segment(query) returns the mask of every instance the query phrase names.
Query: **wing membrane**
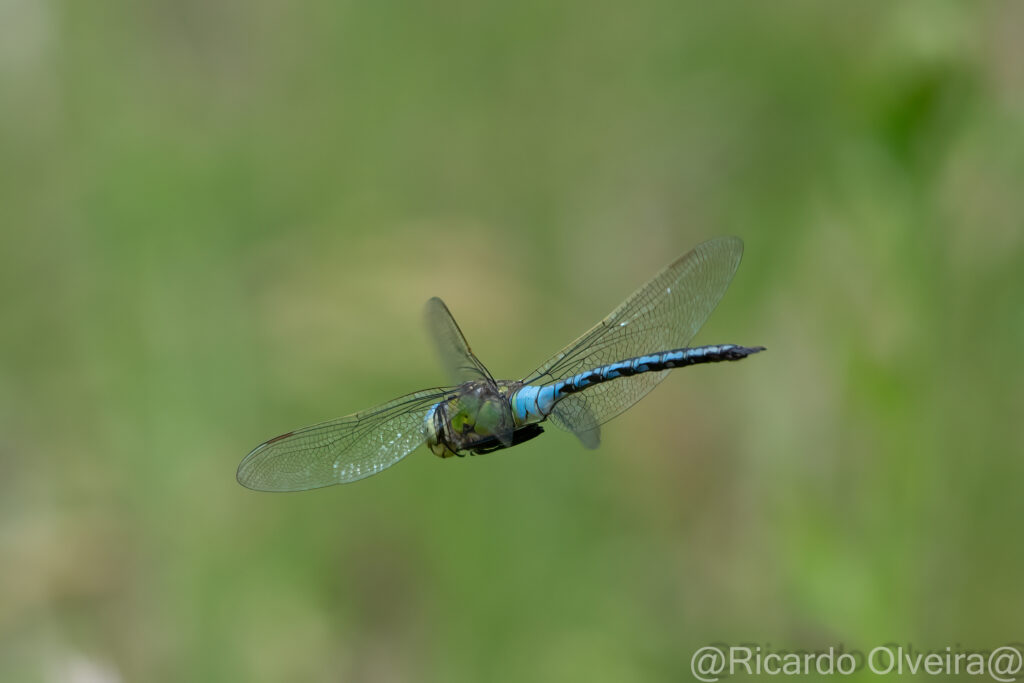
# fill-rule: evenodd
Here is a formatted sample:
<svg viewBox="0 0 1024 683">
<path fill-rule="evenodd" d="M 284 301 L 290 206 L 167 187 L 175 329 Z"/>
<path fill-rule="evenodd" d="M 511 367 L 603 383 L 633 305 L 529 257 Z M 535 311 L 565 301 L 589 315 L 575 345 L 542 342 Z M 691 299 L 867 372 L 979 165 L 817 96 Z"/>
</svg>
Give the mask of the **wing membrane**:
<svg viewBox="0 0 1024 683">
<path fill-rule="evenodd" d="M 493 378 L 483 364 L 472 352 L 464 336 L 444 302 L 439 297 L 433 297 L 426 303 L 425 312 L 428 328 L 434 341 L 438 355 L 450 381 L 456 385 L 466 382 L 485 379 L 493 383 Z"/>
<path fill-rule="evenodd" d="M 541 366 L 523 381 L 529 384 L 551 383 L 595 367 L 629 358 L 687 346 L 722 298 L 740 263 L 744 246 L 739 238 L 729 237 L 711 240 L 701 244 L 662 270 L 604 319 Z M 566 397 L 557 404 L 552 414 L 554 424 L 577 433 L 586 432 L 611 419 L 638 401 L 664 378 L 668 371 L 639 374 L 596 385 L 584 391 Z"/>
<path fill-rule="evenodd" d="M 239 466 L 237 476 L 239 483 L 248 488 L 267 491 L 297 491 L 356 481 L 376 473 L 396 463 L 425 441 L 423 422 L 427 413 L 433 405 L 451 396 L 451 389 L 429 389 L 404 396 L 372 409 L 294 431 L 274 438 L 258 446 L 245 457 Z"/>
</svg>

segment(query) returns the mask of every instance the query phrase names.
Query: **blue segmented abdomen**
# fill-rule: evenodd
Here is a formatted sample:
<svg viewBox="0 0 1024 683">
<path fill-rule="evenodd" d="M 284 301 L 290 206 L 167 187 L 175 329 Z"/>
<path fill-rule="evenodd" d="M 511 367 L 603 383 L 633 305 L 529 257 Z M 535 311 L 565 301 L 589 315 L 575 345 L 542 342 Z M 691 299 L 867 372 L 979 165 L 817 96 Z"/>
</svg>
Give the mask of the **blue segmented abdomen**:
<svg viewBox="0 0 1024 683">
<path fill-rule="evenodd" d="M 523 385 L 510 400 L 516 424 L 521 425 L 538 422 L 547 418 L 560 399 L 599 383 L 646 372 L 656 372 L 696 364 L 740 359 L 764 349 L 761 347 L 748 347 L 726 344 L 672 350 L 633 358 L 601 366 L 547 385 Z"/>
</svg>

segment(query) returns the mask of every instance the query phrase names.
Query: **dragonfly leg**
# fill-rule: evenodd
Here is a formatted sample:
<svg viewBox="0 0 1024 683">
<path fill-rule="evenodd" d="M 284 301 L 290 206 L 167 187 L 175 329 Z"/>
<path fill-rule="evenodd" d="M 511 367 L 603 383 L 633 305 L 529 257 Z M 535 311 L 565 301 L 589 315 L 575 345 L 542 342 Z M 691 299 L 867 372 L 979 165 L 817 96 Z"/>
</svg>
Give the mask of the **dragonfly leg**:
<svg viewBox="0 0 1024 683">
<path fill-rule="evenodd" d="M 543 428 L 538 424 L 532 424 L 516 429 L 512 434 L 511 442 L 507 444 L 501 442 L 496 437 L 480 444 L 473 449 L 472 454 L 475 455 L 489 453 L 509 447 L 515 446 L 535 438 L 544 432 Z"/>
</svg>

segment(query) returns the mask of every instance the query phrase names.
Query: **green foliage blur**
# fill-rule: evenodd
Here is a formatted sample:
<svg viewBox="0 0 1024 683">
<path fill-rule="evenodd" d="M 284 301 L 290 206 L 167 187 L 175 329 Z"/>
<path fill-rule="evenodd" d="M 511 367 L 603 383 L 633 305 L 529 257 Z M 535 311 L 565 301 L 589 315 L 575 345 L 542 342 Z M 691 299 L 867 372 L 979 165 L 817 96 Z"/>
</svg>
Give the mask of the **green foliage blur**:
<svg viewBox="0 0 1024 683">
<path fill-rule="evenodd" d="M 1024 513 L 1024 78 L 1020 2 L 604 2 L 255 2 L 5 0 L 0 12 L 0 681 L 688 681 L 691 652 L 713 641 L 792 649 L 908 643 L 919 649 L 988 648 L 1023 639 Z M 239 459 L 265 438 L 445 382 L 420 320 L 428 296 L 444 297 L 477 353 L 498 377 L 519 378 L 606 314 L 662 266 L 704 238 L 740 234 L 747 250 L 735 282 L 696 342 L 767 345 L 768 351 L 741 363 L 683 369 L 605 429 L 602 448 L 590 452 L 557 428 L 512 451 L 443 461 L 421 448 L 391 470 L 356 484 L 291 495 L 254 494 L 233 479 Z"/>
</svg>

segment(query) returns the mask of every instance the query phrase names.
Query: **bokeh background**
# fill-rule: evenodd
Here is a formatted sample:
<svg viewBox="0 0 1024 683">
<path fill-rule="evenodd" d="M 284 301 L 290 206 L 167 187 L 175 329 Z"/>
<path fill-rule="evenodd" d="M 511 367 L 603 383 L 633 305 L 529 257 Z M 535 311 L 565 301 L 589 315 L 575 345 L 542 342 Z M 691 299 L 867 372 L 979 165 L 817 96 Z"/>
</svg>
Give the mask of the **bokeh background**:
<svg viewBox="0 0 1024 683">
<path fill-rule="evenodd" d="M 658 2 L 257 2 L 2 0 L 0 14 L 0 673 L 2 681 L 686 681 L 692 651 L 710 642 L 754 643 L 779 650 L 903 642 L 919 649 L 988 648 L 1023 639 L 1024 513 L 1024 191 L 1024 5 L 1014 2 L 702 3 Z M 742 363 L 679 370 L 635 408 L 606 426 L 602 449 L 590 453 L 560 430 L 509 452 L 443 462 L 421 448 L 392 470 L 354 485 L 292 495 L 254 494 L 235 483 L 235 467 L 249 449 L 270 436 L 444 382 L 419 317 L 429 295 L 445 298 L 477 352 L 499 377 L 520 377 L 603 316 L 663 265 L 706 237 L 740 234 L 747 254 L 728 295 L 696 341 L 764 344 L 770 351 Z"/>
</svg>

